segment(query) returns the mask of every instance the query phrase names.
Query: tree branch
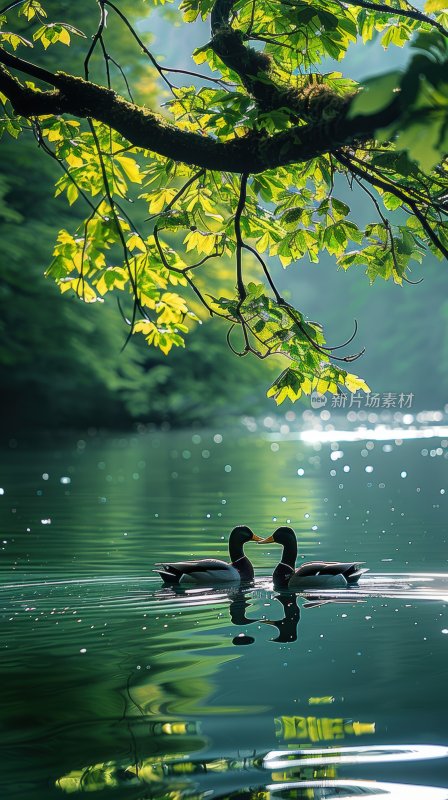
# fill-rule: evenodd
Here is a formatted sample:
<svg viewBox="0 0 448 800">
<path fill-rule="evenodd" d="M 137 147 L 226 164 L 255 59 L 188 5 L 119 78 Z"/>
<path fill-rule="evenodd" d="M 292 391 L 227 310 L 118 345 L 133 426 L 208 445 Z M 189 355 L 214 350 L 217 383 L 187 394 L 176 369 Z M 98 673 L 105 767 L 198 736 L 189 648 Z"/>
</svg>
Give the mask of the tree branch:
<svg viewBox="0 0 448 800">
<path fill-rule="evenodd" d="M 412 7 L 408 8 L 395 8 L 384 3 L 371 2 L 368 0 L 342 0 L 341 6 L 350 5 L 381 13 L 387 13 L 396 16 L 410 19 L 426 23 L 437 29 L 443 36 L 448 36 L 448 30 L 440 23 L 432 19 L 422 12 Z M 292 3 L 287 4 L 292 6 Z"/>
<path fill-rule="evenodd" d="M 82 118 L 90 118 L 107 125 L 122 135 L 134 146 L 150 150 L 168 158 L 201 168 L 238 173 L 259 173 L 269 169 L 309 160 L 361 139 L 371 138 L 377 129 L 389 125 L 396 120 L 401 111 L 399 95 L 382 111 L 366 116 L 360 115 L 348 121 L 346 113 L 349 105 L 333 119 L 295 127 L 271 136 L 251 133 L 246 136 L 222 142 L 212 137 L 179 129 L 148 109 L 129 102 L 111 90 L 77 77 L 60 72 L 51 73 L 0 48 L 0 89 L 11 102 L 16 113 L 28 118 L 50 115 L 68 114 Z M 56 87 L 53 91 L 43 91 L 25 86 L 1 64 Z"/>
<path fill-rule="evenodd" d="M 251 36 L 250 32 L 246 34 L 232 28 L 229 18 L 236 0 L 216 0 L 211 15 L 211 24 L 212 38 L 209 46 L 220 58 L 227 67 L 237 73 L 245 89 L 255 100 L 261 111 L 270 111 L 281 108 L 289 111 L 292 118 L 297 117 L 311 122 L 322 117 L 323 103 L 327 108 L 327 119 L 329 101 L 331 101 L 331 108 L 333 116 L 340 115 L 346 109 L 353 95 L 340 96 L 324 86 L 313 86 L 309 91 L 305 88 L 299 91 L 293 87 L 279 85 L 270 77 L 271 61 L 269 56 L 244 44 Z"/>
</svg>

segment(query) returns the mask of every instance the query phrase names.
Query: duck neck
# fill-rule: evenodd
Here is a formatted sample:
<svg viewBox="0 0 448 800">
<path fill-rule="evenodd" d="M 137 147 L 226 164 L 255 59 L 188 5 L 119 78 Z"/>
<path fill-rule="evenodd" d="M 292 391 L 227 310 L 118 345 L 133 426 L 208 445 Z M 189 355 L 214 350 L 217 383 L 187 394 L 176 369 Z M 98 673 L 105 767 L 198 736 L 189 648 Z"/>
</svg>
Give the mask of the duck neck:
<svg viewBox="0 0 448 800">
<path fill-rule="evenodd" d="M 281 562 L 285 565 L 290 567 L 294 571 L 296 562 L 298 549 L 297 546 L 297 542 L 295 538 L 291 536 L 290 541 L 286 542 L 283 547 L 283 552 Z"/>
<path fill-rule="evenodd" d="M 244 542 L 239 536 L 231 535 L 229 539 L 229 549 L 230 561 L 233 563 L 244 557 Z"/>
<path fill-rule="evenodd" d="M 254 580 L 254 572 L 253 567 L 250 561 L 244 553 L 244 541 L 238 537 L 232 535 L 229 540 L 229 552 L 231 564 L 240 574 L 241 580 L 246 581 Z"/>
<path fill-rule="evenodd" d="M 287 586 L 290 578 L 294 572 L 297 555 L 297 544 L 295 537 L 283 545 L 283 552 L 281 561 L 277 566 L 273 574 L 273 579 L 274 585 L 281 588 Z"/>
</svg>

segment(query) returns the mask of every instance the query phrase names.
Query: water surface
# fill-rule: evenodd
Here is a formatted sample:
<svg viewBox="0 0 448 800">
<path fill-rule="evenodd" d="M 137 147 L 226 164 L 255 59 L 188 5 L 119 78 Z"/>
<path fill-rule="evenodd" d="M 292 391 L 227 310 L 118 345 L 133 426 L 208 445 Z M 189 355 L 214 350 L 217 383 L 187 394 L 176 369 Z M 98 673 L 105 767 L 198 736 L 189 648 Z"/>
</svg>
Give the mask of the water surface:
<svg viewBox="0 0 448 800">
<path fill-rule="evenodd" d="M 13 442 L 0 455 L 2 545 L 0 567 L 2 727 L 1 797 L 40 800 L 97 791 L 104 798 L 263 797 L 322 798 L 366 796 L 442 800 L 448 798 L 447 724 L 448 566 L 446 547 L 447 442 L 443 427 L 422 436 L 380 438 L 368 430 L 351 442 L 341 433 L 304 437 L 293 424 L 279 429 L 250 422 L 235 431 L 156 432 L 124 437 L 87 436 L 31 446 Z M 277 546 L 246 546 L 258 575 L 253 586 L 180 590 L 165 589 L 152 569 L 155 561 L 185 557 L 226 556 L 229 528 L 243 521 L 265 536 L 281 523 L 293 524 L 298 534 L 300 558 L 364 559 L 371 570 L 356 590 L 293 595 L 274 592 L 270 577 L 281 552 Z"/>
</svg>

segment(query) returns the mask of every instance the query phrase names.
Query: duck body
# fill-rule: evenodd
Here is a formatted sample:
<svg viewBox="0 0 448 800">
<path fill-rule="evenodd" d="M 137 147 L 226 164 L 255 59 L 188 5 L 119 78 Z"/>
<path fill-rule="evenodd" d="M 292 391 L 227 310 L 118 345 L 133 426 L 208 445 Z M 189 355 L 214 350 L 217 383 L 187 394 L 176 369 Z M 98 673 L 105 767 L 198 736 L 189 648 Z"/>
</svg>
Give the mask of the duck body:
<svg viewBox="0 0 448 800">
<path fill-rule="evenodd" d="M 229 545 L 230 563 L 218 559 L 210 558 L 193 561 L 163 562 L 156 565 L 156 570 L 166 585 L 202 585 L 206 586 L 250 581 L 254 580 L 254 572 L 252 564 L 245 554 L 243 549 L 246 542 L 253 540 L 260 541 L 260 537 L 256 536 L 247 526 L 237 526 L 231 532 L 229 539 Z"/>
<path fill-rule="evenodd" d="M 356 584 L 361 576 L 368 570 L 361 568 L 361 562 L 310 562 L 302 565 L 298 568 L 290 571 L 278 570 L 278 567 L 274 572 L 273 579 L 275 585 L 283 585 L 287 584 L 288 588 L 344 588 L 350 585 Z"/>
<path fill-rule="evenodd" d="M 273 576 L 274 587 L 300 590 L 305 589 L 328 588 L 346 588 L 352 585 L 356 585 L 359 579 L 368 569 L 362 568 L 363 562 L 327 562 L 323 561 L 307 562 L 296 568 L 295 564 L 297 556 L 297 540 L 293 528 L 281 527 L 275 531 L 271 537 L 266 538 L 260 543 L 275 542 L 283 545 L 283 552 L 282 559 L 274 571 Z"/>
<path fill-rule="evenodd" d="M 253 579 L 253 568 L 250 574 L 250 569 L 244 570 L 248 577 L 242 577 L 242 573 L 232 564 L 218 559 L 203 559 L 195 561 L 188 561 L 159 564 L 155 565 L 162 568 L 158 572 L 166 584 L 175 585 L 193 584 L 208 585 L 211 583 L 224 583 Z M 249 565 L 252 566 L 249 560 L 247 559 Z"/>
</svg>

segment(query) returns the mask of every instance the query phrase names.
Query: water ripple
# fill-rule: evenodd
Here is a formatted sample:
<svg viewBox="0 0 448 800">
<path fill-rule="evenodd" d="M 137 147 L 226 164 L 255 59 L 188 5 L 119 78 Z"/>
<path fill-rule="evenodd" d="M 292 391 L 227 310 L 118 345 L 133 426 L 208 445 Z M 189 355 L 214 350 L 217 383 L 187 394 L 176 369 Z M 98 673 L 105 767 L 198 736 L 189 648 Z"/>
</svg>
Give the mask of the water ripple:
<svg viewBox="0 0 448 800">
<path fill-rule="evenodd" d="M 294 750 L 228 757 L 217 757 L 210 759 L 149 758 L 137 763 L 122 761 L 110 761 L 85 767 L 62 776 L 56 780 L 56 787 L 64 792 L 89 792 L 101 789 L 150 785 L 168 797 L 173 790 L 182 790 L 181 796 L 187 797 L 193 789 L 199 790 L 198 794 L 202 799 L 214 789 L 218 778 L 222 778 L 224 782 L 238 785 L 238 789 L 226 794 L 217 794 L 219 798 L 243 797 L 252 800 L 267 792 L 276 797 L 299 798 L 346 798 L 360 796 L 378 797 L 388 796 L 397 800 L 407 800 L 414 797 L 419 800 L 447 800 L 448 790 L 440 788 L 334 778 L 327 777 L 321 768 L 336 765 L 357 765 L 441 759 L 447 758 L 448 748 L 425 745 L 378 746 L 348 747 Z M 260 773 L 267 773 L 266 780 L 260 783 Z M 301 778 L 291 782 L 288 777 Z"/>
</svg>

